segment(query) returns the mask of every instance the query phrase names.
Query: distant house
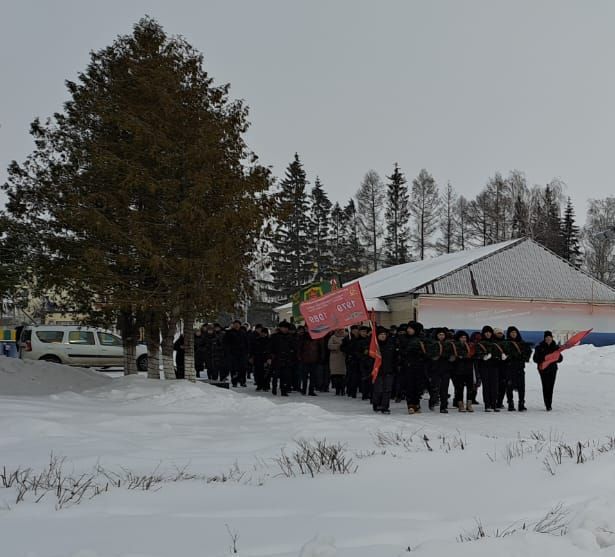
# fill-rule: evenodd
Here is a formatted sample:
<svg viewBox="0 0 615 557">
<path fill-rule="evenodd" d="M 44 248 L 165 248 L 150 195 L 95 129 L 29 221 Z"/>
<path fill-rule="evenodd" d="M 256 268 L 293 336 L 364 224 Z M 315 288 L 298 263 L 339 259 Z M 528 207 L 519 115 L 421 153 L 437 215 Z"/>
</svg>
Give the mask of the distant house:
<svg viewBox="0 0 615 557">
<path fill-rule="evenodd" d="M 578 269 L 531 239 L 523 238 L 492 245 L 439 256 L 431 259 L 388 267 L 358 278 L 369 308 L 377 312 L 379 322 L 386 326 L 406 322 L 413 319 L 421 321 L 426 327 L 445 326 L 454 329 L 477 330 L 486 324 L 505 329 L 510 325 L 518 326 L 527 340 L 534 341 L 542 340 L 543 330 L 550 329 L 562 340 L 578 330 L 593 328 L 594 332 L 585 341 L 597 345 L 615 344 L 615 290 Z"/>
</svg>

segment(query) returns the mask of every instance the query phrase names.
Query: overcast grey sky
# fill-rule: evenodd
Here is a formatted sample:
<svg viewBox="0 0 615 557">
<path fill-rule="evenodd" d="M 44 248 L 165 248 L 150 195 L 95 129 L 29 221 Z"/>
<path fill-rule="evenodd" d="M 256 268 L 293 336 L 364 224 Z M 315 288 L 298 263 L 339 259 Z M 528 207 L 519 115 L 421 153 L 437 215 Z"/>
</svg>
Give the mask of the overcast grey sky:
<svg viewBox="0 0 615 557">
<path fill-rule="evenodd" d="M 441 185 L 450 180 L 459 193 L 474 196 L 495 171 L 524 170 L 530 183 L 545 183 L 555 176 L 564 180 L 580 214 L 585 212 L 587 198 L 613 195 L 613 137 L 615 129 L 615 2 L 607 0 L 500 1 L 496 0 L 376 1 L 216 1 L 194 0 L 154 1 L 0 0 L 0 181 L 6 180 L 6 165 L 13 159 L 22 160 L 33 148 L 27 130 L 33 117 L 53 114 L 66 98 L 64 79 L 73 79 L 87 64 L 90 50 L 106 46 L 119 34 L 129 33 L 134 22 L 146 13 L 157 18 L 169 34 L 182 34 L 205 55 L 206 70 L 219 82 L 231 82 L 231 96 L 245 99 L 250 107 L 249 144 L 279 177 L 296 150 L 300 154 L 311 182 L 317 173 L 334 200 L 344 201 L 354 194 L 364 173 L 372 167 L 384 177 L 397 161 L 410 180 L 425 166 Z"/>
</svg>

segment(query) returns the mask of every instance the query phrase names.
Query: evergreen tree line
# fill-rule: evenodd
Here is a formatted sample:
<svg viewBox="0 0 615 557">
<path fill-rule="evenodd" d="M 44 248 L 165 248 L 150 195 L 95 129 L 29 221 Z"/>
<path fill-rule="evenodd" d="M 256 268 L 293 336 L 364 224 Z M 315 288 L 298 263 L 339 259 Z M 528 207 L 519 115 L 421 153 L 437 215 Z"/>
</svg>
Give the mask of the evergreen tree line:
<svg viewBox="0 0 615 557">
<path fill-rule="evenodd" d="M 0 251 L 2 255 L 2 295 L 13 294 L 26 285 L 34 295 L 51 295 L 67 309 L 88 316 L 91 323 L 118 327 L 123 337 L 126 373 L 135 372 L 135 345 L 143 330 L 148 344 L 149 376 L 158 378 L 161 341 L 165 377 L 173 378 L 173 339 L 180 319 L 186 331 L 192 331 L 195 319 L 213 317 L 221 310 L 232 308 L 249 288 L 251 259 L 262 225 L 272 214 L 270 171 L 261 165 L 242 139 L 248 126 L 247 110 L 242 102 L 229 100 L 229 85 L 216 85 L 203 68 L 203 57 L 182 38 L 168 36 L 157 22 L 146 17 L 137 23 L 132 34 L 117 38 L 112 45 L 92 54 L 89 64 L 75 82 L 67 82 L 69 97 L 62 110 L 44 123 L 37 119 L 30 128 L 36 147 L 24 163 L 12 162 L 4 188 L 8 197 L 7 207 L 0 217 Z M 186 371 L 194 380 L 193 334 L 185 334 Z"/>
<path fill-rule="evenodd" d="M 523 172 L 513 170 L 506 177 L 497 172 L 472 200 L 458 194 L 450 182 L 441 188 L 427 170 L 422 169 L 410 184 L 397 163 L 383 181 L 375 170 L 366 173 L 354 198 L 343 204 L 331 202 L 320 179 L 317 176 L 311 189 L 300 156 L 296 153 L 279 184 L 277 195 L 278 215 L 265 239 L 270 267 L 267 279 L 270 294 L 275 299 L 285 299 L 300 287 L 318 278 L 337 274 L 346 281 L 383 267 L 424 259 L 435 254 L 443 254 L 523 237 L 530 237 L 577 267 L 610 284 L 615 284 L 614 240 L 596 237 L 595 233 L 615 223 L 615 198 L 591 200 L 585 228 L 581 231 L 576 223 L 575 209 L 570 198 L 565 196 L 563 183 L 556 178 L 544 186 L 529 185 Z"/>
</svg>

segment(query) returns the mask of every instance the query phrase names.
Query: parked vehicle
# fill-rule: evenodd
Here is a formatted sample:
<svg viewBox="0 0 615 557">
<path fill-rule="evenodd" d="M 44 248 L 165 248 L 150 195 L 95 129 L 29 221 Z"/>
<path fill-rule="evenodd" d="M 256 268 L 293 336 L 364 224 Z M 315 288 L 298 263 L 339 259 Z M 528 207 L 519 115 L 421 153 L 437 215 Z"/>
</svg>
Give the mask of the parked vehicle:
<svg viewBox="0 0 615 557">
<path fill-rule="evenodd" d="M 92 327 L 48 325 L 26 326 L 21 333 L 19 345 L 19 357 L 23 359 L 40 360 L 82 367 L 123 367 L 123 354 L 122 341 L 120 337 L 106 330 Z M 147 349 L 144 344 L 136 344 L 136 360 L 138 371 L 147 371 Z"/>
</svg>

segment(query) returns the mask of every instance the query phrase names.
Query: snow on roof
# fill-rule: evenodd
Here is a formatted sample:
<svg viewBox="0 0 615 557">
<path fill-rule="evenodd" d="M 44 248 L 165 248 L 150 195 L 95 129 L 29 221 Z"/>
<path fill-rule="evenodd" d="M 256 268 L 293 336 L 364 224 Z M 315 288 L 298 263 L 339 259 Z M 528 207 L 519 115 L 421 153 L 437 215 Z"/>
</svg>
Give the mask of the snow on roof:
<svg viewBox="0 0 615 557">
<path fill-rule="evenodd" d="M 437 257 L 381 269 L 357 279 L 361 286 L 365 299 L 373 299 L 411 292 L 424 285 L 467 265 L 525 240 L 515 239 L 491 245 L 443 255 Z"/>
</svg>

